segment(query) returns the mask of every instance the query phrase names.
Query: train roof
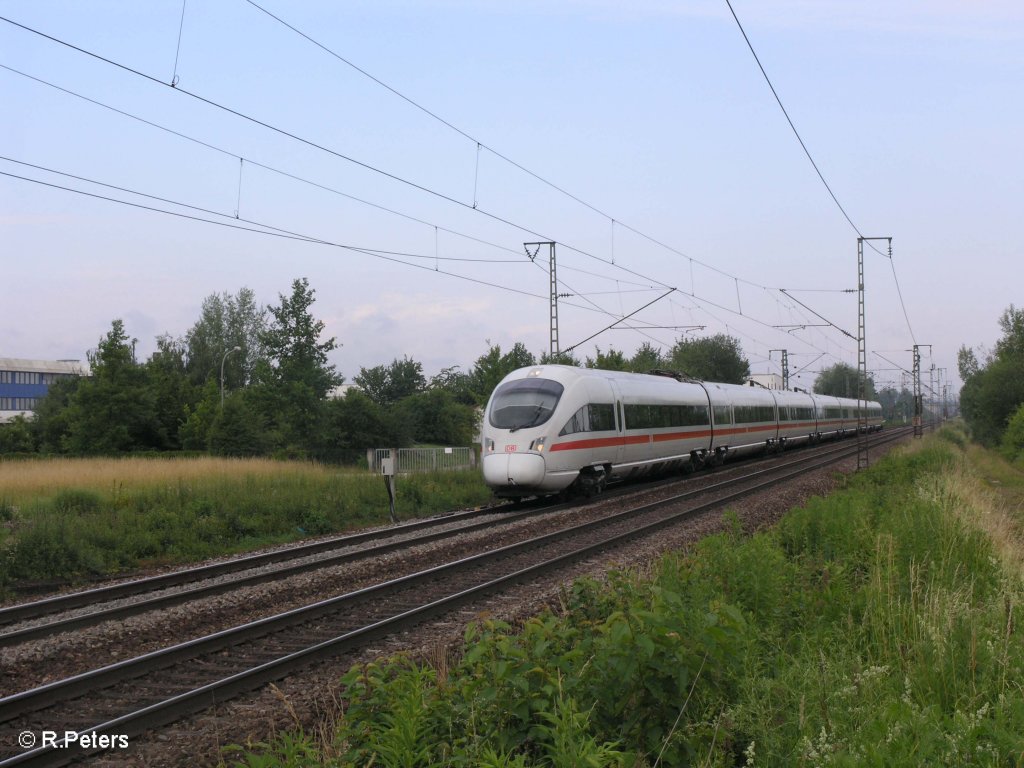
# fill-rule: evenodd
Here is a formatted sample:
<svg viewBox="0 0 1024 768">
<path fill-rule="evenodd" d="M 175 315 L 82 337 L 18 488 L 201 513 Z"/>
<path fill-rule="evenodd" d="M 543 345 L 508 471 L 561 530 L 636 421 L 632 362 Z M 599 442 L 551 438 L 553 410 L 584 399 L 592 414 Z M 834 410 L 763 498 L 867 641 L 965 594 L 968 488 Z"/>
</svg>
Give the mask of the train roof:
<svg viewBox="0 0 1024 768">
<path fill-rule="evenodd" d="M 581 378 L 599 378 L 624 382 L 649 383 L 658 380 L 666 382 L 676 380 L 686 384 L 698 385 L 718 394 L 746 400 L 751 402 L 762 401 L 773 394 L 788 403 L 826 400 L 850 407 L 856 407 L 859 400 L 788 390 L 770 390 L 760 386 L 715 382 L 693 379 L 666 371 L 651 373 L 642 373 L 578 367 L 558 364 L 539 364 L 518 369 L 509 373 L 502 382 L 532 377 L 552 379 L 564 385 Z M 879 405 L 874 401 L 868 401 L 868 405 Z"/>
</svg>

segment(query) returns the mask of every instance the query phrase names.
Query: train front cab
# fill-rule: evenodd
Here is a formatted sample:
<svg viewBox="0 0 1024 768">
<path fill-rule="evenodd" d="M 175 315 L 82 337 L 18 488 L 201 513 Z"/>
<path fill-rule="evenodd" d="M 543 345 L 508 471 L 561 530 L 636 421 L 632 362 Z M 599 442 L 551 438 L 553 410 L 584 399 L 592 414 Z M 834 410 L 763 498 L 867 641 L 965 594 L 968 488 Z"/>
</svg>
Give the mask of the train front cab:
<svg viewBox="0 0 1024 768">
<path fill-rule="evenodd" d="M 543 451 L 545 440 L 544 430 L 554 415 L 565 388 L 561 382 L 535 374 L 505 380 L 496 388 L 489 401 L 484 415 L 482 468 L 485 482 L 501 496 L 515 497 L 550 490 L 546 487 L 550 479 Z M 566 484 L 571 483 L 576 477 L 566 479 Z M 561 488 L 553 488 L 549 492 L 557 492 Z"/>
</svg>

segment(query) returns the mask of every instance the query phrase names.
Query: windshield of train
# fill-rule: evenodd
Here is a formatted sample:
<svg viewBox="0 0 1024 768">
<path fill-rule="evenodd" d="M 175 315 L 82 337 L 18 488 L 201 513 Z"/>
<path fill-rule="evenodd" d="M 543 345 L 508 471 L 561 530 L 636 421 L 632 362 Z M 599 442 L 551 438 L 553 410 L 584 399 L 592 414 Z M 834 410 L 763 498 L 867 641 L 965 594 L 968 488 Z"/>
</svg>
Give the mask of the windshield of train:
<svg viewBox="0 0 1024 768">
<path fill-rule="evenodd" d="M 529 378 L 508 382 L 498 387 L 494 394 L 489 416 L 490 424 L 494 427 L 513 431 L 542 424 L 550 418 L 564 389 L 563 385 L 555 381 L 536 378 Z"/>
</svg>

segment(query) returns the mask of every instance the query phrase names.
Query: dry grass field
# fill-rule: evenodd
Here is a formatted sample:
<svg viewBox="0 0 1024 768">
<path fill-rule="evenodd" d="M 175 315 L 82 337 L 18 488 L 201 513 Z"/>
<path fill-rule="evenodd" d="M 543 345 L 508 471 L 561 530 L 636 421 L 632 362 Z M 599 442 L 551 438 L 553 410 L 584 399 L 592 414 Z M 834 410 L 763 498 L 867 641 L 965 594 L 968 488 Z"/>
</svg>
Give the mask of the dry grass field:
<svg viewBox="0 0 1024 768">
<path fill-rule="evenodd" d="M 0 498 L 16 504 L 51 496 L 62 490 L 76 489 L 116 495 L 127 490 L 139 490 L 186 485 L 209 485 L 247 483 L 272 483 L 282 481 L 319 483 L 339 474 L 360 474 L 356 469 L 344 469 L 306 462 L 287 462 L 261 458 L 240 459 L 211 457 L 168 458 L 159 457 L 95 458 L 58 457 L 36 460 L 0 461 Z"/>
<path fill-rule="evenodd" d="M 384 523 L 389 519 L 387 494 L 381 478 L 364 470 L 296 461 L 158 456 L 119 458 L 58 458 L 0 461 L 0 588 L 25 581 L 63 580 L 122 571 L 155 564 L 187 562 L 272 544 Z M 397 510 L 403 519 L 479 505 L 491 497 L 478 471 L 459 471 L 402 476 L 397 483 Z"/>
</svg>

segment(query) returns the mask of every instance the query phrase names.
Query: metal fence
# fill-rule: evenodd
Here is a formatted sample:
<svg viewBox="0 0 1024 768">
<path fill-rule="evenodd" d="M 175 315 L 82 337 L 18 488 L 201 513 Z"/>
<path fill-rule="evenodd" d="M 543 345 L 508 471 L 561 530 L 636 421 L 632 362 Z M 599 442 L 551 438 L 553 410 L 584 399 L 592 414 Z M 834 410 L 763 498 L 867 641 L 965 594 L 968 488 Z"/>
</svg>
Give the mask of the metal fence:
<svg viewBox="0 0 1024 768">
<path fill-rule="evenodd" d="M 476 466 L 476 455 L 472 447 L 444 447 L 438 448 L 369 449 L 366 455 L 371 472 L 380 473 L 382 458 L 396 458 L 395 471 L 400 474 L 417 472 L 448 471 L 472 468 Z"/>
</svg>

